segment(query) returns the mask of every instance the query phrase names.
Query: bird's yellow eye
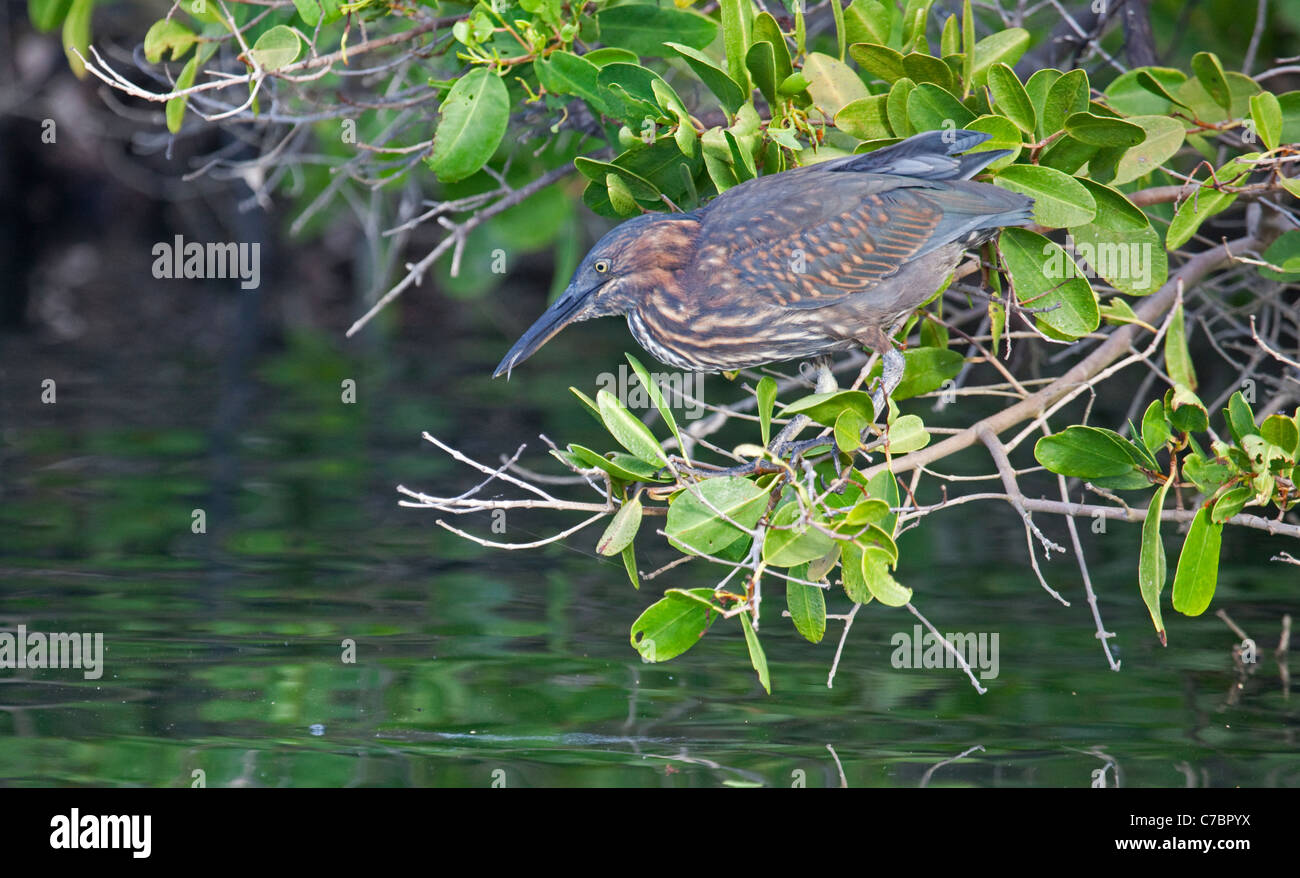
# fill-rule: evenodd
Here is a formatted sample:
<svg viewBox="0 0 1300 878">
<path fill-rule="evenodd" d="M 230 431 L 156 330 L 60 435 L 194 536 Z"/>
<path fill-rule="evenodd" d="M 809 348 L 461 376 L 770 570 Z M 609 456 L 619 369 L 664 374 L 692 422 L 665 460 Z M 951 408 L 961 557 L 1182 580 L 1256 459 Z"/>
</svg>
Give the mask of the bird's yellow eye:
<svg viewBox="0 0 1300 878">
<path fill-rule="evenodd" d="M 599 273 L 604 273 L 608 271 L 609 267 L 609 260 L 601 259 L 594 262 L 593 265 L 594 270 Z"/>
</svg>

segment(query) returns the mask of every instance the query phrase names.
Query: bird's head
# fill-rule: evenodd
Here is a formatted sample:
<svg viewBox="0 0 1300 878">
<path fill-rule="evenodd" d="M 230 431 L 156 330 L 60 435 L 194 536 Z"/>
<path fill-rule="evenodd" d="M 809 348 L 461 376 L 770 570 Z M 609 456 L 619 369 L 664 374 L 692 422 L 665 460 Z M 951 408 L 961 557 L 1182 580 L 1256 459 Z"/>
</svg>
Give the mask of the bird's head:
<svg viewBox="0 0 1300 878">
<path fill-rule="evenodd" d="M 597 317 L 626 314 L 642 294 L 666 282 L 670 274 L 689 260 L 698 223 L 690 214 L 659 215 L 647 214 L 626 221 L 603 236 L 584 258 L 564 291 L 510 349 L 496 369 L 493 376 L 506 375 L 569 324 Z"/>
</svg>

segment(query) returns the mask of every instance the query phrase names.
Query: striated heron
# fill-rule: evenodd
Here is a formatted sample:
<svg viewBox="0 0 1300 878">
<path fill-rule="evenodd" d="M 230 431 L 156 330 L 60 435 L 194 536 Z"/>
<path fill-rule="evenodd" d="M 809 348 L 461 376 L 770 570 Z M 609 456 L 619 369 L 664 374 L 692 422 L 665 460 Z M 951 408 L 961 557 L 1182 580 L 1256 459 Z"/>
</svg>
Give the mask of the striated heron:
<svg viewBox="0 0 1300 878">
<path fill-rule="evenodd" d="M 865 345 L 882 356 L 882 377 L 875 396 L 877 411 L 902 378 L 904 360 L 890 339 L 908 316 L 937 290 L 967 249 L 991 239 L 1001 227 L 1031 223 L 1032 198 L 968 179 L 1009 151 L 996 150 L 960 155 L 990 137 L 985 133 L 959 130 L 925 132 L 874 152 L 835 159 L 752 180 L 733 187 L 695 211 L 668 215 L 648 214 L 625 221 L 601 238 L 583 260 L 566 290 L 517 341 L 494 372 L 495 377 L 512 370 L 568 324 L 601 316 L 624 315 L 637 342 L 660 362 L 688 371 L 730 371 L 774 362 L 819 357 Z"/>
</svg>

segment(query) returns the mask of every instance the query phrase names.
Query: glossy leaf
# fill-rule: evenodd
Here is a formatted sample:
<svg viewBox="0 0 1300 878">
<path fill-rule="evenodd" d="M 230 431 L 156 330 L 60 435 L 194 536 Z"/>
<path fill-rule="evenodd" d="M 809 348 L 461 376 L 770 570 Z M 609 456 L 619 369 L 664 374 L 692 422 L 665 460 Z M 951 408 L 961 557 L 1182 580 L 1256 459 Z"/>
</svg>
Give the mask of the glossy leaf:
<svg viewBox="0 0 1300 878">
<path fill-rule="evenodd" d="M 1091 222 L 1096 214 L 1096 203 L 1086 187 L 1075 178 L 1050 168 L 1023 164 L 1014 164 L 1001 170 L 994 182 L 999 186 L 1034 197 L 1034 219 L 1041 225 L 1051 228 L 1059 228 L 1082 225 Z"/>
<path fill-rule="evenodd" d="M 758 675 L 761 684 L 767 693 L 771 693 L 770 673 L 765 654 L 748 616 L 742 613 L 740 619 L 751 662 Z"/>
<path fill-rule="evenodd" d="M 729 476 L 705 479 L 697 484 L 694 491 L 682 491 L 671 501 L 664 529 L 670 544 L 682 551 L 692 554 L 714 554 L 746 535 L 732 521 L 746 528 L 754 528 L 766 508 L 769 494 L 752 482 L 740 477 Z"/>
<path fill-rule="evenodd" d="M 253 45 L 250 53 L 251 57 L 261 69 L 267 72 L 274 72 L 293 63 L 301 51 L 301 39 L 296 31 L 285 25 L 276 25 L 263 33 Z"/>
<path fill-rule="evenodd" d="M 1200 508 L 1197 512 L 1187 534 L 1175 574 L 1172 599 L 1174 608 L 1185 615 L 1196 616 L 1204 612 L 1212 599 L 1217 583 L 1222 531 L 1222 525 L 1211 522 L 1208 510 Z"/>
<path fill-rule="evenodd" d="M 815 515 L 812 521 L 800 522 L 801 510 L 798 503 L 791 502 L 777 510 L 765 535 L 762 551 L 763 560 L 770 565 L 781 567 L 790 567 L 820 558 L 830 550 L 834 542 L 832 538 L 817 526 L 818 522 Z"/>
<path fill-rule="evenodd" d="M 714 21 L 691 11 L 645 3 L 630 3 L 607 8 L 595 14 L 599 28 L 601 42 L 609 46 L 626 48 L 640 55 L 664 56 L 665 42 L 671 41 L 697 49 L 704 49 L 712 43 L 717 34 L 718 26 Z"/>
<path fill-rule="evenodd" d="M 1161 288 L 1168 276 L 1168 257 L 1159 236 L 1144 213 L 1117 190 L 1087 179 L 1078 178 L 1097 204 L 1096 215 L 1090 223 L 1072 227 L 1070 233 L 1074 240 L 1074 254 L 1115 288 L 1130 295 L 1146 296 Z"/>
<path fill-rule="evenodd" d="M 1133 470 L 1135 462 L 1133 456 L 1126 447 L 1126 440 L 1112 431 L 1087 426 L 1073 425 L 1060 432 L 1038 439 L 1034 450 L 1035 458 L 1050 471 L 1069 477 L 1088 479 L 1123 475 Z"/>
<path fill-rule="evenodd" d="M 606 427 L 613 436 L 627 451 L 644 461 L 661 467 L 668 465 L 667 457 L 659 442 L 641 420 L 627 410 L 619 400 L 606 390 L 599 390 L 596 400 Z"/>
<path fill-rule="evenodd" d="M 643 507 L 639 497 L 633 497 L 623 503 L 598 541 L 596 548 L 601 555 L 610 556 L 622 553 L 625 548 L 633 542 L 639 528 L 643 513 Z"/>
<path fill-rule="evenodd" d="M 439 119 L 429 166 L 442 182 L 455 182 L 476 173 L 492 156 L 505 134 L 509 116 L 509 100 L 506 86 L 501 79 L 485 67 L 477 67 L 459 79 L 445 98 L 439 110 Z"/>
<path fill-rule="evenodd" d="M 1041 235 L 1020 228 L 1008 228 L 1002 232 L 998 246 L 1005 267 L 1010 275 L 1016 297 L 1023 305 L 1050 309 L 1034 315 L 1038 325 L 1068 338 L 1080 337 L 1097 329 L 1100 324 L 1100 312 L 1095 294 L 1086 278 L 1078 275 L 1078 270 L 1070 256 L 1058 245 Z"/>
<path fill-rule="evenodd" d="M 691 589 L 689 595 L 673 590 L 646 609 L 631 626 L 631 644 L 646 662 L 660 662 L 669 660 L 684 653 L 699 641 L 719 614 L 711 608 L 712 588 Z"/>
<path fill-rule="evenodd" d="M 786 581 L 786 599 L 791 618 L 799 634 L 812 643 L 818 643 L 823 639 L 826 628 L 826 613 L 825 598 L 821 587 Z"/>
<path fill-rule="evenodd" d="M 1010 119 L 1015 125 L 1028 134 L 1034 134 L 1037 122 L 1035 109 L 1024 87 L 1012 69 L 1007 65 L 999 62 L 992 65 L 988 72 L 988 85 L 993 97 L 995 106 L 998 112 Z"/>
<path fill-rule="evenodd" d="M 745 92 L 738 83 L 708 56 L 691 46 L 676 42 L 666 42 L 665 45 L 682 58 L 705 85 L 718 99 L 724 109 L 733 115 L 746 100 Z"/>
<path fill-rule="evenodd" d="M 1177 120 L 1163 116 L 1136 116 L 1125 121 L 1143 127 L 1146 137 L 1141 143 L 1126 150 L 1117 165 L 1112 185 L 1119 186 L 1145 176 L 1158 168 L 1175 155 L 1182 146 L 1185 138 L 1185 131 L 1182 123 Z"/>
<path fill-rule="evenodd" d="M 1167 579 L 1167 561 L 1160 533 L 1160 519 L 1170 482 L 1166 482 L 1157 488 L 1149 505 L 1142 528 L 1139 568 L 1139 585 L 1142 598 L 1150 614 L 1156 631 L 1163 646 L 1167 641 L 1160 605 L 1160 598 Z"/>
</svg>

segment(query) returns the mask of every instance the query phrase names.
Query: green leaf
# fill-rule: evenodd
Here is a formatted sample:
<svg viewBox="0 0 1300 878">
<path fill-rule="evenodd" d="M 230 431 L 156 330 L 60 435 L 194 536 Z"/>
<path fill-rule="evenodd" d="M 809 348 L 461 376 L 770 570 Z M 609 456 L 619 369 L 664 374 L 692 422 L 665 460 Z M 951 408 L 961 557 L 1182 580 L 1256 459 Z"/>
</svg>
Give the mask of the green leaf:
<svg viewBox="0 0 1300 878">
<path fill-rule="evenodd" d="M 562 51 L 555 51 L 545 58 L 534 60 L 533 67 L 540 83 L 549 93 L 559 96 L 570 95 L 580 98 L 595 112 L 613 118 L 618 118 L 623 105 L 600 86 L 598 80 L 600 68 L 586 58 Z"/>
<path fill-rule="evenodd" d="M 342 13 L 339 7 L 341 0 L 294 0 L 294 6 L 306 24 L 314 28 L 322 19 L 322 8 L 325 23 L 330 23 L 340 18 Z"/>
<path fill-rule="evenodd" d="M 786 406 L 781 413 L 781 417 L 788 417 L 798 414 L 803 414 L 825 426 L 833 426 L 843 411 L 852 410 L 869 423 L 874 413 L 874 407 L 869 394 L 863 391 L 843 390 L 830 393 L 808 395 Z"/>
<path fill-rule="evenodd" d="M 712 20 L 690 11 L 644 3 L 630 3 L 604 9 L 596 14 L 601 40 L 605 45 L 625 48 L 642 55 L 663 57 L 666 41 L 673 41 L 697 49 L 705 49 L 716 38 L 718 26 Z"/>
<path fill-rule="evenodd" d="M 610 175 L 618 177 L 629 196 L 638 199 L 650 201 L 659 199 L 659 190 L 651 181 L 628 169 L 615 164 L 580 156 L 575 158 L 574 163 L 578 171 L 593 181 L 606 182 Z"/>
<path fill-rule="evenodd" d="M 1036 134 L 1040 139 L 1045 135 L 1043 130 L 1047 98 L 1052 86 L 1063 75 L 1062 71 L 1052 68 L 1043 68 L 1034 72 L 1025 83 L 1025 89 L 1035 110 L 1036 124 Z"/>
<path fill-rule="evenodd" d="M 961 35 L 956 14 L 950 14 L 945 21 L 942 29 L 940 42 L 941 52 L 944 56 L 955 55 L 961 53 Z"/>
<path fill-rule="evenodd" d="M 685 456 L 685 447 L 679 429 L 671 408 L 664 396 L 659 385 L 641 363 L 633 356 L 625 353 L 626 358 L 653 402 L 671 433 L 676 438 L 679 450 Z"/>
<path fill-rule="evenodd" d="M 1211 601 L 1216 587 L 1222 534 L 1222 524 L 1216 524 L 1211 521 L 1207 510 L 1203 507 L 1198 510 L 1188 531 L 1176 570 L 1173 587 L 1173 605 L 1176 610 L 1188 616 L 1197 616 L 1204 612 Z"/>
<path fill-rule="evenodd" d="M 459 79 L 442 102 L 429 166 L 442 183 L 459 181 L 479 171 L 493 155 L 505 134 L 509 116 L 509 96 L 504 82 L 486 67 L 477 67 Z"/>
<path fill-rule="evenodd" d="M 916 52 L 912 52 L 904 56 L 903 61 L 904 70 L 907 76 L 918 83 L 931 83 L 949 92 L 959 90 L 951 71 L 947 65 L 940 59 L 930 55 Z M 972 118 L 974 115 L 966 111 Z"/>
<path fill-rule="evenodd" d="M 695 486 L 700 496 L 689 490 L 680 493 L 671 500 L 664 530 L 670 544 L 681 551 L 691 554 L 714 554 L 746 535 L 744 531 L 723 518 L 729 519 L 751 530 L 765 511 L 768 498 L 767 492 L 742 477 L 727 476 L 705 479 Z"/>
<path fill-rule="evenodd" d="M 1249 485 L 1243 485 L 1226 492 L 1218 498 L 1213 507 L 1211 514 L 1211 521 L 1215 524 L 1222 524 L 1238 514 L 1255 493 L 1254 489 Z"/>
<path fill-rule="evenodd" d="M 1228 208 L 1238 198 L 1237 194 L 1215 189 L 1208 185 L 1203 185 L 1198 188 L 1180 204 L 1170 224 L 1166 237 L 1166 248 L 1171 251 L 1176 250 L 1184 245 L 1197 231 L 1204 222 L 1212 216 Z M 1244 174 L 1230 180 L 1220 178 L 1220 182 L 1234 186 Z"/>
<path fill-rule="evenodd" d="M 871 498 L 883 501 L 892 509 L 899 507 L 899 489 L 894 474 L 886 469 L 875 474 L 868 482 L 868 493 Z M 894 535 L 897 525 L 897 513 L 890 512 L 880 520 L 880 526 L 890 535 Z"/>
<path fill-rule="evenodd" d="M 49 32 L 60 25 L 68 13 L 72 0 L 28 0 L 28 13 L 30 21 L 36 29 L 42 32 Z"/>
<path fill-rule="evenodd" d="M 1037 120 L 1035 110 L 1028 94 L 1014 72 L 1008 65 L 999 62 L 992 65 L 988 71 L 988 84 L 998 111 L 1009 119 L 1022 130 L 1031 135 L 1035 132 Z"/>
<path fill-rule="evenodd" d="M 966 129 L 991 134 L 990 139 L 967 151 L 968 154 L 994 150 L 1008 150 L 1010 154 L 996 160 L 988 166 L 990 171 L 997 172 L 1013 163 L 1021 152 L 1023 144 L 1019 129 L 1008 117 L 996 115 L 985 115 L 975 119 L 965 125 Z"/>
<path fill-rule="evenodd" d="M 660 662 L 669 660 L 687 651 L 703 637 L 711 624 L 719 615 L 711 606 L 712 589 L 700 588 L 686 593 L 676 590 L 669 591 L 664 598 L 649 606 L 631 626 L 631 644 L 646 662 Z"/>
<path fill-rule="evenodd" d="M 855 100 L 847 104 L 838 111 L 834 118 L 835 127 L 853 137 L 865 140 L 887 139 L 892 133 L 888 121 L 887 103 L 888 95 L 881 94 Z"/>
<path fill-rule="evenodd" d="M 934 0 L 907 0 L 902 19 L 902 39 L 905 47 L 920 47 L 923 51 L 926 47 L 925 32 L 930 10 Z"/>
<path fill-rule="evenodd" d="M 1050 135 L 1064 128 L 1066 120 L 1073 114 L 1087 111 L 1089 100 L 1089 83 L 1087 75 L 1083 70 L 1075 69 L 1061 75 L 1052 82 L 1045 96 L 1043 108 L 1038 117 L 1042 123 L 1042 134 Z"/>
<path fill-rule="evenodd" d="M 851 44 L 862 43 L 871 43 L 884 44 L 890 39 L 892 17 L 886 7 L 876 0 L 854 0 L 844 11 L 844 18 L 847 42 Z"/>
<path fill-rule="evenodd" d="M 901 53 L 882 44 L 874 43 L 860 43 L 850 46 L 849 53 L 853 60 L 868 73 L 891 84 L 906 76 L 903 57 Z"/>
<path fill-rule="evenodd" d="M 179 132 L 183 124 L 185 109 L 188 102 L 188 96 L 180 96 L 168 100 L 165 106 L 165 117 L 168 130 L 174 134 Z M 199 55 L 197 53 L 186 62 L 176 80 L 175 90 L 182 91 L 193 86 L 199 63 Z"/>
<path fill-rule="evenodd" d="M 1141 143 L 1126 150 L 1118 163 L 1112 185 L 1119 186 L 1145 176 L 1158 168 L 1175 155 L 1182 146 L 1185 138 L 1185 130 L 1182 123 L 1177 120 L 1163 116 L 1134 116 L 1125 121 L 1143 127 L 1146 137 Z"/>
<path fill-rule="evenodd" d="M 733 115 L 746 100 L 745 93 L 739 84 L 708 57 L 694 48 L 675 42 L 666 42 L 665 45 L 680 56 L 713 94 L 717 97 L 723 108 Z"/>
<path fill-rule="evenodd" d="M 1202 401 L 1186 385 L 1178 384 L 1166 393 L 1165 406 L 1172 424 L 1175 429 L 1185 432 L 1200 432 L 1208 429 L 1208 413 Z"/>
<path fill-rule="evenodd" d="M 834 57 L 813 51 L 807 57 L 801 70 L 808 82 L 808 92 L 814 103 L 828 118 L 832 118 L 849 103 L 870 96 L 867 88 L 849 66 Z"/>
<path fill-rule="evenodd" d="M 1170 92 L 1188 78 L 1183 72 L 1171 68 L 1143 67 L 1125 72 L 1111 82 L 1104 92 L 1106 104 L 1114 110 L 1124 116 L 1149 115 L 1167 115 L 1175 101 Z"/>
<path fill-rule="evenodd" d="M 749 24 L 752 19 L 752 7 L 740 0 L 721 0 L 721 21 L 727 70 L 733 80 L 740 84 L 747 100 L 751 90 L 748 75 L 744 63 L 744 56 L 750 41 Z"/>
<path fill-rule="evenodd" d="M 250 53 L 252 60 L 265 72 L 274 72 L 292 64 L 297 58 L 301 50 L 301 39 L 296 31 L 285 25 L 276 25 L 263 33 L 255 42 Z"/>
<path fill-rule="evenodd" d="M 1281 106 L 1277 97 L 1270 92 L 1264 91 L 1250 98 L 1251 115 L 1260 139 L 1270 151 L 1280 146 L 1283 120 Z"/>
<path fill-rule="evenodd" d="M 1266 441 L 1276 446 L 1293 460 L 1300 449 L 1300 431 L 1295 420 L 1279 414 L 1273 414 L 1266 418 L 1260 426 L 1259 435 Z"/>
<path fill-rule="evenodd" d="M 153 24 L 145 35 L 143 49 L 146 59 L 151 63 L 158 63 L 170 50 L 172 60 L 178 60 L 186 54 L 198 38 L 193 31 L 173 19 L 161 19 Z"/>
<path fill-rule="evenodd" d="M 85 65 L 82 59 L 88 55 L 91 31 L 91 20 L 95 0 L 73 0 L 66 15 L 63 19 L 62 38 L 63 47 L 71 69 L 79 79 L 86 77 Z"/>
<path fill-rule="evenodd" d="M 869 421 L 852 408 L 846 408 L 835 419 L 833 432 L 837 448 L 844 454 L 852 454 L 862 447 L 862 433 L 871 425 Z"/>
<path fill-rule="evenodd" d="M 778 106 L 776 92 L 778 82 L 772 45 L 761 40 L 751 45 L 746 54 L 746 66 L 754 83 L 772 108 Z"/>
<path fill-rule="evenodd" d="M 1070 114 L 1065 123 L 1065 130 L 1073 137 L 1081 142 L 1100 147 L 1109 147 L 1130 148 L 1140 144 L 1146 139 L 1146 132 L 1143 127 L 1117 118 L 1101 116 L 1086 112 Z"/>
<path fill-rule="evenodd" d="M 869 548 L 863 551 L 862 560 L 862 574 L 868 589 L 874 598 L 886 606 L 895 607 L 903 606 L 910 602 L 913 594 L 912 589 L 903 586 L 896 581 L 890 573 L 890 560 L 885 552 L 873 548 Z"/>
<path fill-rule="evenodd" d="M 597 422 L 603 426 L 603 418 L 601 417 L 600 410 L 595 401 L 577 388 L 570 386 L 568 390 L 581 401 L 588 411 L 595 418 Z"/>
<path fill-rule="evenodd" d="M 985 83 L 990 68 L 996 63 L 1015 64 L 1028 48 L 1030 41 L 1030 33 L 1022 28 L 1015 27 L 995 32 L 977 42 L 973 50 L 973 63 L 967 85 L 981 85 Z"/>
<path fill-rule="evenodd" d="M 758 674 L 759 679 L 767 694 L 771 694 L 770 674 L 766 658 L 749 618 L 747 614 L 741 613 L 740 619 L 752 665 Z"/>
<path fill-rule="evenodd" d="M 894 83 L 889 92 L 886 103 L 887 114 L 890 126 L 896 137 L 906 137 L 914 134 L 915 130 L 908 118 L 908 102 L 911 93 L 916 87 L 914 82 L 908 78 L 903 78 Z"/>
<path fill-rule="evenodd" d="M 596 548 L 601 555 L 610 556 L 622 553 L 625 548 L 632 543 L 639 528 L 643 513 L 642 503 L 637 496 L 625 501 L 613 518 L 598 542 Z"/>
<path fill-rule="evenodd" d="M 1077 267 L 1065 251 L 1045 237 L 1021 228 L 1007 228 L 1001 233 L 998 248 L 1011 279 L 1017 301 L 1026 306 L 1052 309 L 1035 315 L 1038 325 L 1067 338 L 1077 338 L 1096 330 L 1100 324 L 1100 312 L 1095 294 L 1086 278 L 1079 276 Z"/>
<path fill-rule="evenodd" d="M 1034 450 L 1035 458 L 1050 471 L 1069 477 L 1089 479 L 1124 475 L 1132 471 L 1136 462 L 1128 449 L 1126 440 L 1113 431 L 1078 425 L 1073 425 L 1060 432 L 1038 439 Z"/>
<path fill-rule="evenodd" d="M 1143 443 L 1150 453 L 1154 454 L 1168 442 L 1171 437 L 1171 429 L 1167 418 L 1165 414 L 1163 402 L 1157 399 L 1149 405 L 1143 417 L 1141 430 Z"/>
<path fill-rule="evenodd" d="M 1222 65 L 1215 54 L 1207 52 L 1198 52 L 1193 57 L 1191 63 L 1192 68 L 1198 80 L 1213 100 L 1226 111 L 1231 111 L 1232 98 Z"/>
<path fill-rule="evenodd" d="M 1239 444 L 1247 435 L 1258 435 L 1259 431 L 1256 427 L 1253 412 L 1251 408 L 1240 391 L 1235 391 L 1229 399 L 1228 408 L 1223 412 L 1234 440 Z"/>
<path fill-rule="evenodd" d="M 766 448 L 770 443 L 771 419 L 777 392 L 777 382 L 769 376 L 764 376 L 759 382 L 756 388 L 757 412 L 760 419 L 760 426 L 763 444 Z"/>
<path fill-rule="evenodd" d="M 957 127 L 962 127 L 975 118 L 974 114 L 970 111 L 953 95 L 939 86 L 928 82 L 917 84 L 908 96 L 907 105 L 907 114 L 912 125 L 917 131 L 945 129 L 955 123 Z"/>
<path fill-rule="evenodd" d="M 572 443 L 568 445 L 568 452 L 574 456 L 583 468 L 596 468 L 609 473 L 614 478 L 629 482 L 640 481 L 663 481 L 667 480 L 658 475 L 659 468 L 632 455 L 612 451 L 608 456 L 602 455 L 587 447 Z"/>
<path fill-rule="evenodd" d="M 1166 371 L 1175 384 L 1181 384 L 1192 390 L 1196 389 L 1197 381 L 1187 342 L 1184 311 L 1181 302 L 1174 307 L 1166 338 L 1164 351 Z"/>
<path fill-rule="evenodd" d="M 841 551 L 841 580 L 847 596 L 856 603 L 863 604 L 871 602 L 874 598 L 867 586 L 863 573 L 863 550 L 858 546 L 851 544 L 845 544 Z"/>
<path fill-rule="evenodd" d="M 1150 294 L 1161 288 L 1168 276 L 1168 257 L 1159 236 L 1144 213 L 1117 190 L 1085 178 L 1077 178 L 1089 192 L 1097 206 L 1096 215 L 1091 223 L 1073 227 L 1069 231 L 1074 241 L 1074 256 L 1081 259 L 1112 286 L 1128 295 L 1141 296 Z"/>
<path fill-rule="evenodd" d="M 1160 597 L 1167 579 L 1167 561 L 1160 533 L 1160 519 L 1165 499 L 1170 483 L 1166 482 L 1157 488 L 1149 505 L 1143 525 L 1139 566 L 1139 585 L 1142 598 L 1150 614 L 1156 631 L 1163 646 L 1167 641 L 1160 605 Z"/>
<path fill-rule="evenodd" d="M 796 523 L 802 512 L 798 503 L 790 502 L 778 509 L 765 535 L 762 551 L 763 560 L 771 566 L 788 567 L 822 558 L 832 547 L 835 541 L 815 525 L 822 522 L 813 514 L 812 521 Z"/>
<path fill-rule="evenodd" d="M 970 0 L 963 0 L 962 19 L 962 71 L 961 76 L 963 83 L 964 93 L 969 96 L 973 83 L 973 69 L 975 53 L 975 23 Z"/>
<path fill-rule="evenodd" d="M 788 45 L 775 19 L 769 12 L 764 11 L 755 16 L 752 28 L 752 43 L 765 42 L 771 46 L 776 82 L 780 82 L 791 75 L 793 71 Z"/>
<path fill-rule="evenodd" d="M 636 590 L 639 590 L 640 585 L 635 556 L 634 543 L 629 543 L 623 550 L 621 554 L 625 569 L 631 582 Z"/>
<path fill-rule="evenodd" d="M 904 351 L 904 371 L 903 376 L 891 397 L 895 402 L 930 393 L 942 387 L 945 382 L 956 377 L 964 366 L 965 360 L 961 352 L 946 348 L 918 347 Z M 877 363 L 868 374 L 868 383 L 882 374 L 882 364 Z M 874 410 L 868 407 L 868 414 Z"/>
<path fill-rule="evenodd" d="M 1039 155 L 1039 164 L 1072 175 L 1099 153 L 1099 148 L 1090 144 L 1085 144 L 1068 135 L 1063 134 L 1048 145 Z"/>
<path fill-rule="evenodd" d="M 1059 228 L 1082 225 L 1092 221 L 1096 214 L 1096 203 L 1089 191 L 1079 180 L 1051 168 L 1016 163 L 1001 170 L 994 181 L 997 185 L 1035 198 L 1034 219 L 1041 225 L 1051 228 Z"/>
<path fill-rule="evenodd" d="M 630 217 L 640 213 L 640 208 L 630 188 L 620 175 L 613 173 L 608 173 L 605 178 L 609 201 L 614 210 L 622 217 Z"/>
<path fill-rule="evenodd" d="M 796 629 L 801 636 L 813 643 L 819 643 L 824 637 L 826 626 L 826 610 L 824 593 L 821 587 L 786 581 L 786 596 L 787 606 Z"/>
<path fill-rule="evenodd" d="M 629 452 L 644 461 L 662 467 L 668 465 L 668 459 L 661 445 L 644 423 L 625 408 L 618 399 L 606 390 L 600 390 L 597 395 L 597 404 L 600 410 L 604 424 L 614 438 Z"/>
<path fill-rule="evenodd" d="M 1283 270 L 1279 271 L 1262 267 L 1258 270 L 1263 277 L 1287 283 L 1294 283 L 1300 279 L 1300 231 L 1293 230 L 1282 233 L 1264 252 L 1263 260 Z M 1281 178 L 1284 184 L 1293 178 Z"/>
<path fill-rule="evenodd" d="M 929 444 L 930 436 L 919 416 L 912 414 L 906 414 L 898 417 L 890 426 L 888 436 L 888 446 L 890 453 L 895 455 L 908 453 L 924 447 Z"/>
</svg>

